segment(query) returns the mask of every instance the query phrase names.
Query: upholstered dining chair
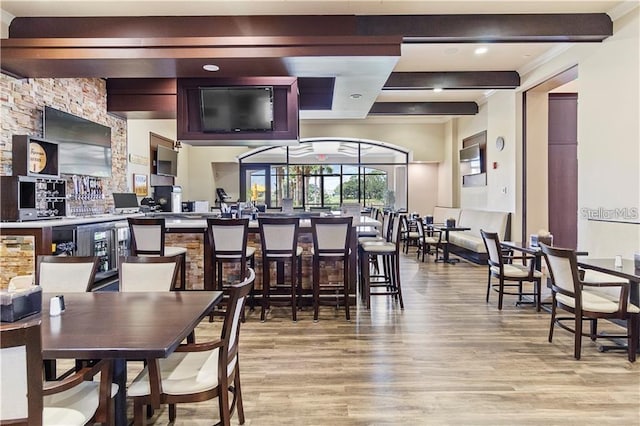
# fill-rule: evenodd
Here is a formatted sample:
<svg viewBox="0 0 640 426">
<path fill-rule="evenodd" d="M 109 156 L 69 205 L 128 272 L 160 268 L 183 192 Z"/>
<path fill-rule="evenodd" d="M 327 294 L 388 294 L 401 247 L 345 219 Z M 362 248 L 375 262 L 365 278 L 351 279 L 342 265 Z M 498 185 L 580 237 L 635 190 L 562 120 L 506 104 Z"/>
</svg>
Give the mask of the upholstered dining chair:
<svg viewBox="0 0 640 426">
<path fill-rule="evenodd" d="M 119 288 L 121 292 L 142 292 L 163 291 L 180 290 L 176 286 L 178 271 L 181 269 L 182 257 L 178 255 L 176 256 L 164 256 L 156 257 L 134 256 L 121 257 L 119 261 Z"/>
<path fill-rule="evenodd" d="M 297 245 L 299 232 L 299 218 L 272 218 L 262 217 L 258 219 L 260 234 L 263 270 L 262 275 L 262 286 L 261 321 L 265 321 L 267 309 L 275 302 L 271 297 L 273 292 L 284 291 L 290 293 L 290 302 L 292 309 L 292 320 L 297 322 L 297 300 L 300 292 L 303 248 Z M 270 266 L 273 262 L 290 264 L 290 280 L 289 284 L 281 283 L 271 284 L 271 271 Z"/>
<path fill-rule="evenodd" d="M 239 424 L 245 424 L 240 379 L 239 354 L 238 348 L 241 314 L 255 279 L 254 269 L 248 268 L 248 276 L 243 282 L 229 286 L 224 290 L 228 297 L 228 306 L 226 310 L 220 339 L 212 342 L 187 344 L 181 345 L 167 359 L 147 359 L 147 365 L 129 386 L 128 395 L 133 398 L 134 410 L 134 425 L 141 425 L 145 423 L 144 405 L 150 405 L 155 408 L 162 404 L 169 404 L 169 421 L 174 422 L 176 418 L 176 403 L 198 402 L 214 398 L 218 399 L 220 420 L 219 424 L 228 425 L 235 408 L 237 408 Z M 229 400 L 230 391 L 234 397 Z"/>
<path fill-rule="evenodd" d="M 99 258 L 95 256 L 38 256 L 35 278 L 37 284 L 41 286 L 44 292 L 53 293 L 76 292 L 83 292 L 90 291 L 94 284 L 95 278 L 99 263 Z"/>
<path fill-rule="evenodd" d="M 438 260 L 438 253 L 442 246 L 442 231 L 432 230 L 427 231 L 424 224 L 420 218 L 417 222 L 418 241 L 417 258 L 421 257 L 421 261 L 424 262 L 426 254 L 435 254 L 435 259 Z M 433 246 L 434 251 L 431 250 Z"/>
<path fill-rule="evenodd" d="M 85 368 L 60 381 L 43 382 L 42 366 L 41 326 L 39 320 L 34 322 L 2 324 L 0 328 L 0 423 L 5 424 L 78 426 L 96 422 L 111 424 L 112 416 L 112 397 L 118 391 L 118 386 L 111 383 L 112 365 L 110 360 L 104 360 Z M 100 382 L 89 380 L 100 372 Z"/>
<path fill-rule="evenodd" d="M 318 321 L 320 304 L 328 304 L 334 306 L 342 300 L 345 307 L 345 318 L 350 321 L 349 294 L 349 258 L 351 254 L 352 222 L 354 218 L 350 217 L 311 217 L 312 239 L 313 237 L 312 260 L 314 321 Z M 328 283 L 321 282 L 321 272 L 320 263 L 325 261 L 343 262 L 343 272 L 340 284 Z M 328 293 L 332 296 L 329 300 L 323 299 L 322 295 Z"/>
<path fill-rule="evenodd" d="M 536 311 L 540 311 L 541 305 L 541 287 L 542 273 L 535 269 L 535 257 L 523 254 L 522 256 L 508 256 L 501 248 L 499 237 L 497 233 L 480 230 L 488 255 L 488 275 L 486 301 L 488 304 L 491 288 L 498 293 L 498 309 L 502 310 L 504 295 L 518 295 L 518 303 L 524 303 L 523 296 L 533 296 L 536 307 Z M 528 282 L 533 283 L 533 291 L 526 291 L 523 286 L 523 282 Z M 497 279 L 499 283 L 492 283 L 492 277 Z M 512 262 L 515 260 L 520 260 L 522 264 Z"/>
<path fill-rule="evenodd" d="M 628 342 L 627 349 L 629 362 L 635 362 L 639 342 L 640 326 L 640 308 L 629 302 L 630 283 L 626 282 L 586 282 L 580 279 L 580 272 L 577 266 L 577 258 L 575 250 L 551 247 L 544 244 L 540 245 L 548 267 L 551 280 L 552 300 L 550 329 L 548 340 L 552 342 L 555 324 L 574 334 L 574 357 L 579 360 L 581 356 L 582 336 L 589 336 L 593 341 L 600 337 L 617 337 L 626 338 Z M 609 336 L 599 335 L 595 327 L 596 321 L 601 318 L 610 320 L 614 319 L 626 321 L 627 336 Z M 590 320 L 592 328 L 590 333 L 583 333 L 583 320 Z M 617 300 L 611 297 L 611 293 L 602 291 L 604 289 L 619 289 Z M 559 308 L 574 315 L 568 317 L 561 317 L 556 314 Z M 573 322 L 573 327 L 564 324 L 563 320 Z"/>
<path fill-rule="evenodd" d="M 186 289 L 186 259 L 187 249 L 183 247 L 169 246 L 165 246 L 165 241 L 166 227 L 164 218 L 128 218 L 131 238 L 130 253 L 133 256 L 182 256 L 180 272 L 180 289 Z"/>
</svg>

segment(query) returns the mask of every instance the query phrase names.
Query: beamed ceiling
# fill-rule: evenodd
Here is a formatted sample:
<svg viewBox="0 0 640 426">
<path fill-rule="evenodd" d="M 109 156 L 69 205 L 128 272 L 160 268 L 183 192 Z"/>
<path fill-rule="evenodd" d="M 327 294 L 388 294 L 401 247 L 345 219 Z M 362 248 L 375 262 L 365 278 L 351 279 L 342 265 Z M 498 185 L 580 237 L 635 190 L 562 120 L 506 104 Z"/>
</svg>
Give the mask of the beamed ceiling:
<svg viewBox="0 0 640 426">
<path fill-rule="evenodd" d="M 280 7 L 271 14 L 247 15 L 247 2 L 215 2 L 227 16 L 104 16 L 103 1 L 79 2 L 87 6 L 95 4 L 95 16 L 48 16 L 39 2 L 2 1 L 3 11 L 16 16 L 9 27 L 9 39 L 3 39 L 0 48 L 2 71 L 17 77 L 99 77 L 107 80 L 109 111 L 129 118 L 173 118 L 176 113 L 176 78 L 205 78 L 255 76 L 298 76 L 302 119 L 356 119 L 378 115 L 451 117 L 478 113 L 478 106 L 492 91 L 513 89 L 519 86 L 521 73 L 558 49 L 573 43 L 600 43 L 613 33 L 612 19 L 605 12 L 621 2 L 540 2 L 537 12 L 530 2 L 524 2 L 527 13 L 519 13 L 511 1 L 502 3 L 507 13 L 496 13 L 495 2 L 486 2 L 492 8 L 478 7 L 485 2 L 468 2 L 468 12 L 461 13 L 460 2 L 449 2 L 454 13 L 448 14 L 443 2 L 395 2 L 437 6 L 438 14 L 412 13 L 405 7 L 394 13 L 392 2 L 384 2 L 386 14 L 367 14 L 366 10 L 322 15 L 318 10 L 324 4 L 329 9 L 339 3 L 360 4 L 356 2 L 267 2 Z M 182 5 L 180 15 L 195 11 L 191 1 L 157 3 Z M 202 65 L 211 63 L 221 67 L 216 73 L 204 71 Z M 478 46 L 488 47 L 486 55 L 474 55 L 473 51 Z M 316 6 L 299 9 L 301 3 Z M 291 14 L 274 14 L 288 9 Z M 234 15 L 232 3 L 239 7 Z"/>
</svg>

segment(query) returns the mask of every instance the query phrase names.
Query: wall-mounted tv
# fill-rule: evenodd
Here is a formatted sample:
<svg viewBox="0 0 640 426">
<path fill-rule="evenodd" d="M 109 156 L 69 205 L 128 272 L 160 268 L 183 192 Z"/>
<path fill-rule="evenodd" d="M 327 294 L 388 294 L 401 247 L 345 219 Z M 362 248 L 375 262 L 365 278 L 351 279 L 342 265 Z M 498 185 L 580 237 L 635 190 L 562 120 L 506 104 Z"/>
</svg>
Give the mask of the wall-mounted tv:
<svg viewBox="0 0 640 426">
<path fill-rule="evenodd" d="M 175 150 L 158 145 L 157 149 L 156 166 L 156 174 L 166 176 L 170 176 L 177 177 L 177 170 L 178 154 Z"/>
<path fill-rule="evenodd" d="M 212 133 L 223 133 L 269 131 L 273 130 L 273 87 L 267 86 L 223 86 L 219 87 L 200 87 L 200 114 L 202 131 Z"/>
<path fill-rule="evenodd" d="M 64 174 L 75 174 L 102 177 L 111 177 L 112 171 L 111 128 L 50 107 L 45 107 L 43 114 L 43 122 L 44 138 L 59 143 L 59 173 Z"/>
<path fill-rule="evenodd" d="M 462 149 L 461 149 L 459 153 L 460 157 L 460 172 L 462 176 L 479 174 L 484 172 L 482 165 L 483 165 L 480 146 L 479 144 L 474 144 Z"/>
</svg>

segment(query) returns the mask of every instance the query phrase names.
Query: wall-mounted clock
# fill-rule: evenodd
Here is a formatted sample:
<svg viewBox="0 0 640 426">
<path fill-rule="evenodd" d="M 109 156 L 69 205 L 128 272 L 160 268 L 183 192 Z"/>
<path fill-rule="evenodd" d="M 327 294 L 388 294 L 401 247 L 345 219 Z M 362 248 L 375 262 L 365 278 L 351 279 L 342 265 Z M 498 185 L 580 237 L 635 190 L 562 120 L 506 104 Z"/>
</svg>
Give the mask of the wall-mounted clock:
<svg viewBox="0 0 640 426">
<path fill-rule="evenodd" d="M 505 141 L 503 137 L 502 136 L 498 136 L 496 139 L 495 144 L 496 144 L 496 148 L 498 151 L 502 151 L 504 149 L 505 145 Z"/>
</svg>

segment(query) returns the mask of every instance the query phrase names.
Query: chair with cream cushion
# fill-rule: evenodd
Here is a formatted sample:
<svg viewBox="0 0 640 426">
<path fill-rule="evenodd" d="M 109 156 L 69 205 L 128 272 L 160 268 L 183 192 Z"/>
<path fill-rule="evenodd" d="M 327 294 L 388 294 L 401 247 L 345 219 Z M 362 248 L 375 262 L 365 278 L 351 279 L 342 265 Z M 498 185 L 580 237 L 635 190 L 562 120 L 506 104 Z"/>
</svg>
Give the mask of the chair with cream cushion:
<svg viewBox="0 0 640 426">
<path fill-rule="evenodd" d="M 580 360 L 582 335 L 589 336 L 594 340 L 599 337 L 615 337 L 611 336 L 598 335 L 594 327 L 589 334 L 582 332 L 582 322 L 587 319 L 594 325 L 597 319 L 614 319 L 626 321 L 627 336 L 615 336 L 628 338 L 628 358 L 630 362 L 635 362 L 639 340 L 640 316 L 640 308 L 629 302 L 630 283 L 626 282 L 586 282 L 581 280 L 575 250 L 556 248 L 541 244 L 541 248 L 547 264 L 551 278 L 552 299 L 551 321 L 548 341 L 552 341 L 554 328 L 556 324 L 562 328 L 574 333 L 574 357 Z M 607 288 L 615 289 L 619 291 L 617 299 L 611 297 L 611 293 L 606 293 L 601 290 Z M 557 317 L 557 308 L 559 308 L 574 315 L 570 317 Z M 563 324 L 562 321 L 574 321 L 574 327 Z"/>
<path fill-rule="evenodd" d="M 401 285 L 399 263 L 402 226 L 402 219 L 401 215 L 393 215 L 390 219 L 390 237 L 389 241 L 376 242 L 374 241 L 364 242 L 359 245 L 360 267 L 360 286 L 362 293 L 362 297 L 366 304 L 366 308 L 371 309 L 371 296 L 391 296 L 399 302 L 401 309 L 404 309 Z M 383 270 L 382 274 L 371 275 L 370 270 L 370 258 L 382 257 L 383 261 Z"/>
<path fill-rule="evenodd" d="M 182 256 L 177 256 L 146 257 L 142 256 L 129 256 L 120 258 L 119 269 L 119 284 L 121 292 L 143 292 L 166 291 L 177 290 L 176 285 L 178 270 L 181 268 Z"/>
<path fill-rule="evenodd" d="M 112 397 L 117 393 L 118 386 L 111 383 L 112 369 L 110 360 L 104 360 L 83 369 L 60 381 L 42 382 L 42 352 L 40 330 L 40 321 L 26 323 L 15 323 L 1 325 L 0 352 L 0 423 L 5 424 L 44 425 L 58 425 L 62 426 L 83 425 L 96 422 L 111 424 L 113 412 Z M 89 380 L 94 376 L 100 372 L 100 382 Z"/>
<path fill-rule="evenodd" d="M 229 286 L 225 291 L 228 298 L 228 306 L 226 310 L 220 339 L 212 342 L 180 345 L 167 359 L 147 359 L 147 365 L 128 387 L 128 396 L 133 398 L 134 425 L 143 425 L 145 420 L 144 405 L 150 405 L 156 407 L 162 404 L 169 404 L 169 420 L 174 423 L 176 416 L 175 403 L 198 402 L 218 397 L 220 424 L 229 425 L 233 410 L 237 407 L 239 424 L 245 423 L 240 382 L 239 359 L 238 346 L 241 314 L 248 295 L 252 287 L 255 276 L 253 269 L 248 268 L 248 278 L 241 283 Z M 229 391 L 234 396 L 229 402 Z"/>
<path fill-rule="evenodd" d="M 501 310 L 503 305 L 503 299 L 505 294 L 518 296 L 518 303 L 525 303 L 522 296 L 533 296 L 536 307 L 536 311 L 540 311 L 541 305 L 541 287 L 542 273 L 535 269 L 535 257 L 526 255 L 518 256 L 511 256 L 506 254 L 501 248 L 498 233 L 480 230 L 488 255 L 487 261 L 489 266 L 486 300 L 488 302 L 491 288 L 498 293 L 498 309 Z M 534 283 L 532 291 L 526 291 L 523 287 L 524 282 Z M 498 284 L 492 284 L 492 277 L 498 278 Z M 514 260 L 520 260 L 522 264 L 513 263 Z M 515 288 L 517 290 L 509 290 Z"/>
<path fill-rule="evenodd" d="M 167 246 L 165 244 L 166 227 L 164 218 L 128 218 L 131 238 L 130 253 L 133 256 L 182 256 L 180 279 L 180 289 L 186 289 L 186 257 L 187 249 L 183 247 Z"/>
<path fill-rule="evenodd" d="M 99 258 L 95 256 L 38 256 L 37 261 L 36 276 L 36 283 L 42 287 L 43 292 L 52 293 L 77 292 L 85 292 L 90 291 L 94 283 L 99 262 Z"/>
<path fill-rule="evenodd" d="M 299 218 L 274 218 L 262 217 L 258 219 L 260 234 L 263 270 L 262 277 L 262 296 L 261 321 L 265 321 L 266 310 L 274 303 L 271 296 L 278 291 L 290 293 L 293 321 L 297 321 L 297 299 L 301 290 L 302 247 L 298 246 Z M 271 284 L 271 271 L 270 266 L 274 262 L 281 264 L 290 263 L 290 284 L 281 283 Z"/>
<path fill-rule="evenodd" d="M 439 231 L 431 229 L 425 229 L 425 225 L 419 218 L 417 222 L 418 240 L 418 244 L 417 257 L 420 258 L 423 263 L 425 259 L 425 255 L 430 254 L 435 254 L 435 260 L 438 260 L 438 251 L 443 248 L 442 231 Z M 436 251 L 432 251 L 432 246 Z"/>
<path fill-rule="evenodd" d="M 311 223 L 313 243 L 312 253 L 313 259 L 313 289 L 314 321 L 318 321 L 320 303 L 336 306 L 341 300 L 345 307 L 345 318 L 350 321 L 349 296 L 349 258 L 351 254 L 350 248 L 352 235 L 352 217 L 311 217 Z M 343 262 L 343 271 L 341 283 L 321 283 L 320 276 L 320 262 Z M 330 299 L 322 298 L 322 293 L 329 293 Z"/>
</svg>

